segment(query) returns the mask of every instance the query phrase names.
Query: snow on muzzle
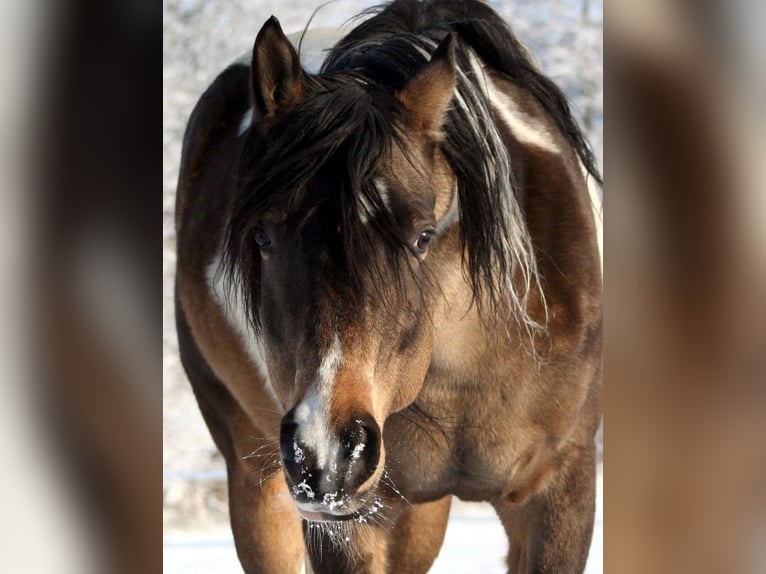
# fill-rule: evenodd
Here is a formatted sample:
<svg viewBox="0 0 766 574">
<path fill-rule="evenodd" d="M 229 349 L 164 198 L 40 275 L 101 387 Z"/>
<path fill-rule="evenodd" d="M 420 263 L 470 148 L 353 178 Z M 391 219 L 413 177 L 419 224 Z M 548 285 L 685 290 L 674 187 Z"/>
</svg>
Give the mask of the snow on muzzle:
<svg viewBox="0 0 766 574">
<path fill-rule="evenodd" d="M 280 438 L 281 455 L 286 479 L 299 513 L 308 520 L 319 521 L 341 520 L 355 518 L 369 502 L 365 495 L 373 485 L 371 480 L 380 463 L 381 433 L 379 426 L 369 414 L 354 415 L 336 431 L 331 429 L 325 417 L 311 416 L 311 412 L 300 405 L 287 413 L 282 419 Z"/>
</svg>

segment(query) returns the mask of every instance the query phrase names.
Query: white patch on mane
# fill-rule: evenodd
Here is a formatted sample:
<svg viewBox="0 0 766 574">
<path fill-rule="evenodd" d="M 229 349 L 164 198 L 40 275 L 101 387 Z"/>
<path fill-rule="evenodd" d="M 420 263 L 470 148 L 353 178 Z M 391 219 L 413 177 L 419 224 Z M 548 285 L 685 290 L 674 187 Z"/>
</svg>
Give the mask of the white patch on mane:
<svg viewBox="0 0 766 574">
<path fill-rule="evenodd" d="M 391 209 L 390 201 L 391 201 L 389 188 L 384 178 L 378 177 L 373 180 L 373 183 L 380 196 L 385 208 L 390 211 Z"/>
<path fill-rule="evenodd" d="M 559 154 L 560 150 L 551 135 L 547 126 L 535 118 L 522 111 L 511 97 L 500 89 L 490 77 L 477 57 L 471 52 L 471 64 L 478 78 L 483 80 L 484 89 L 491 103 L 515 138 L 522 143 L 541 148 L 552 153 Z"/>
<path fill-rule="evenodd" d="M 374 215 L 374 209 L 364 194 L 358 194 L 359 201 L 358 210 L 360 219 L 363 224 L 367 224 L 371 215 Z"/>
<path fill-rule="evenodd" d="M 226 321 L 238 334 L 248 357 L 256 367 L 264 382 L 264 386 L 272 397 L 276 406 L 281 410 L 282 405 L 274 390 L 269 376 L 262 339 L 255 334 L 250 326 L 245 310 L 242 295 L 238 290 L 227 300 L 223 273 L 218 271 L 221 265 L 221 253 L 218 252 L 206 269 L 207 284 L 213 298 L 222 310 Z"/>
<path fill-rule="evenodd" d="M 298 436 L 301 444 L 308 446 L 315 453 L 317 469 L 327 469 L 331 471 L 330 461 L 333 460 L 340 447 L 338 440 L 330 428 L 330 412 L 333 388 L 337 374 L 343 360 L 343 354 L 339 338 L 336 332 L 333 338 L 333 342 L 322 358 L 317 373 L 317 379 L 309 392 L 300 404 L 296 408 L 294 416 L 295 421 L 298 425 Z"/>
</svg>

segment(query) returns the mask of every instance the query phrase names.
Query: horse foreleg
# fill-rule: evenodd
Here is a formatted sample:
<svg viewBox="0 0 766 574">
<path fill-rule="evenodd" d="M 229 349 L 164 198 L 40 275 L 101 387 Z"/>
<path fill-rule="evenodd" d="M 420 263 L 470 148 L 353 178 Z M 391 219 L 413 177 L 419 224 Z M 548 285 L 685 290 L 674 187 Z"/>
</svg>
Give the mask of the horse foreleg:
<svg viewBox="0 0 766 574">
<path fill-rule="evenodd" d="M 534 494 L 522 503 L 515 503 L 505 497 L 493 503 L 509 538 L 508 574 L 581 574 L 584 570 L 592 536 L 595 513 L 595 449 L 574 449 L 563 461 L 561 466 L 541 492 Z"/>
<path fill-rule="evenodd" d="M 255 475 L 245 465 L 238 465 L 229 469 L 229 499 L 231 523 L 238 557 L 246 573 L 298 574 L 303 571 L 304 561 L 304 550 L 300 519 L 294 509 L 281 471 L 267 479 Z"/>
<path fill-rule="evenodd" d="M 408 506 L 396 522 L 391 532 L 391 539 L 389 547 L 389 572 L 397 574 L 424 574 L 430 569 L 438 554 L 444 540 L 452 497 L 448 496 L 433 502 Z"/>
</svg>

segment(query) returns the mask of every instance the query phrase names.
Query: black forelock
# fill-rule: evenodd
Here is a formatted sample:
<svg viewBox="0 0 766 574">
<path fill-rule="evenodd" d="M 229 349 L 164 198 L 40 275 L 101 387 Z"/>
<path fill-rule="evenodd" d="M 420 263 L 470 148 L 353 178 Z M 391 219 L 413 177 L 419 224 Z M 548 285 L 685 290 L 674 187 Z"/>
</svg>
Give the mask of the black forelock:
<svg viewBox="0 0 766 574">
<path fill-rule="evenodd" d="M 305 98 L 266 124 L 255 123 L 242 150 L 239 177 L 240 190 L 236 213 L 253 221 L 278 208 L 288 212 L 299 207 L 309 183 L 324 169 L 336 168 L 335 175 L 345 191 L 356 192 L 371 175 L 384 153 L 397 139 L 397 109 L 393 97 L 375 85 L 355 75 L 336 74 L 327 76 L 306 76 Z"/>
<path fill-rule="evenodd" d="M 253 240 L 254 227 L 262 220 L 279 213 L 279 218 L 304 219 L 311 216 L 321 217 L 323 225 L 331 231 L 338 229 L 341 240 L 340 271 L 348 285 L 348 294 L 363 294 L 363 284 L 383 285 L 392 281 L 402 282 L 406 266 L 402 261 L 406 245 L 373 180 L 376 169 L 393 144 L 405 149 L 401 142 L 401 108 L 389 89 L 360 74 L 345 72 L 306 77 L 305 96 L 296 104 L 266 124 L 254 124 L 243 147 L 238 178 L 239 190 L 230 217 L 225 249 L 225 265 L 232 285 L 242 285 L 250 296 L 246 302 L 254 325 L 259 328 L 258 296 L 260 266 L 258 249 Z M 365 206 L 377 215 L 364 223 L 360 215 Z M 385 256 L 382 262 L 378 258 L 381 239 Z"/>
</svg>

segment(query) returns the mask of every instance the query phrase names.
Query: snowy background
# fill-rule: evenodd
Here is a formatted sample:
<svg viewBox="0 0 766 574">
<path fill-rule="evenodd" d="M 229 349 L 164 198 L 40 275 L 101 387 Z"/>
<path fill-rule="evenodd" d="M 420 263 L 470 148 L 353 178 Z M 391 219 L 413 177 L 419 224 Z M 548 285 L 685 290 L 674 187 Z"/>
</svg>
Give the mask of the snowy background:
<svg viewBox="0 0 766 574">
<path fill-rule="evenodd" d="M 226 65 L 251 49 L 256 32 L 270 15 L 276 15 L 287 33 L 303 29 L 313 10 L 322 2 L 211 0 L 164 0 L 163 157 L 163 399 L 164 405 L 163 504 L 165 573 L 240 572 L 228 527 L 224 465 L 207 432 L 178 359 L 173 312 L 173 280 L 175 265 L 174 204 L 182 137 L 186 122 L 200 94 Z M 603 155 L 602 25 L 603 0 L 509 0 L 490 3 L 505 17 L 547 74 L 566 91 L 601 163 Z M 449 572 L 504 572 L 505 536 L 490 506 L 458 503 L 453 508 L 444 549 L 432 572 L 445 574 Z M 335 27 L 363 9 L 379 2 L 338 0 L 318 11 L 311 27 Z M 600 507 L 588 573 L 602 572 L 603 528 Z"/>
</svg>

